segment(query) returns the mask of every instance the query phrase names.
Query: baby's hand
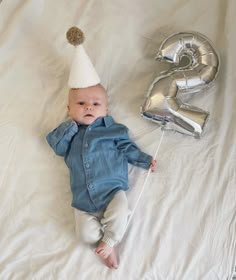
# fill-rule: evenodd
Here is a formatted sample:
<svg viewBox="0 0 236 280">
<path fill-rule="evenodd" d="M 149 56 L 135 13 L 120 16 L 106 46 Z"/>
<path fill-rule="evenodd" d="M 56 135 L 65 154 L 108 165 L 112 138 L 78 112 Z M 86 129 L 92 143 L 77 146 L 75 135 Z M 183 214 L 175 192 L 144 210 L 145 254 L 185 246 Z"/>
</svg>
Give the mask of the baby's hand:
<svg viewBox="0 0 236 280">
<path fill-rule="evenodd" d="M 157 164 L 157 161 L 153 159 L 151 162 L 150 166 L 151 172 L 154 172 L 156 168 Z"/>
</svg>

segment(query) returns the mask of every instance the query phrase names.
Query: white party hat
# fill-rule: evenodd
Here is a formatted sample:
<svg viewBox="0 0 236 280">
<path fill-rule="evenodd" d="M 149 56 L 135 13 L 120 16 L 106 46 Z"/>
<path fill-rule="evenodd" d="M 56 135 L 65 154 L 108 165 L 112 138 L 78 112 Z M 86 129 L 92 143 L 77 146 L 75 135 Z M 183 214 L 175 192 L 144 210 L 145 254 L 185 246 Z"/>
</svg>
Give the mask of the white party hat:
<svg viewBox="0 0 236 280">
<path fill-rule="evenodd" d="M 74 45 L 75 46 L 75 50 L 74 57 L 72 63 L 69 77 L 69 81 L 68 83 L 70 88 L 84 88 L 96 85 L 100 83 L 100 79 L 93 65 L 82 44 L 84 40 L 84 35 L 82 31 L 78 28 L 76 27 L 71 27 L 67 32 L 67 38 L 70 44 Z"/>
</svg>

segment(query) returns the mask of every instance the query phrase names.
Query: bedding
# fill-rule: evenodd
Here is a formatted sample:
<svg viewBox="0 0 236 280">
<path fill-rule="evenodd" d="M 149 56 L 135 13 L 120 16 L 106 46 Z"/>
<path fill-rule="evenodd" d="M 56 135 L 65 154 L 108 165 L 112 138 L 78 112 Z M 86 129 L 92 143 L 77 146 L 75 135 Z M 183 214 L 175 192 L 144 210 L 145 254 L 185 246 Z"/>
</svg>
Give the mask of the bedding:
<svg viewBox="0 0 236 280">
<path fill-rule="evenodd" d="M 66 279 L 189 280 L 233 280 L 236 276 L 236 211 L 235 176 L 236 137 L 235 126 L 236 113 L 235 28 L 236 1 L 232 0 L 187 1 L 179 0 L 158 1 L 154 0 L 137 0 L 97 1 L 93 0 L 69 1 L 22 0 L 4 1 L 0 2 L 0 93 L 1 97 L 0 116 L 0 210 L 0 279 Z M 62 159 L 53 154 L 45 139 L 46 134 L 67 118 L 68 78 L 73 52 L 65 37 L 66 31 L 72 26 L 79 26 L 86 35 L 85 47 L 109 95 L 109 112 L 115 120 L 129 127 L 130 137 L 146 152 L 153 155 L 159 145 L 157 156 L 158 169 L 147 178 L 147 171 L 131 166 L 129 170 L 129 189 L 127 193 L 130 209 L 136 209 L 122 241 L 118 246 L 119 256 L 119 269 L 111 270 L 104 266 L 91 248 L 79 243 L 75 234 L 74 214 L 71 202 L 68 171 Z M 170 131 L 162 131 L 159 125 L 141 117 L 140 109 L 150 85 L 169 65 L 154 60 L 162 41 L 172 34 L 183 31 L 200 32 L 210 39 L 220 58 L 219 74 L 213 86 L 200 93 L 182 97 L 185 102 L 209 112 L 209 118 L 200 139 Z M 136 208 L 136 203 L 142 190 L 142 194 Z"/>
</svg>

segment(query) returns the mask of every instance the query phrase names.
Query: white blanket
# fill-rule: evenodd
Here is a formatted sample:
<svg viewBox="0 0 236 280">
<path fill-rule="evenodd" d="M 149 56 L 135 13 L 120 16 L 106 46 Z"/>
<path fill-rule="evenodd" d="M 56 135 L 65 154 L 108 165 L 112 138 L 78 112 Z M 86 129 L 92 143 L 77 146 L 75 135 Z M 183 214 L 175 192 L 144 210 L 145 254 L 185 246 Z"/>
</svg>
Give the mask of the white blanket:
<svg viewBox="0 0 236 280">
<path fill-rule="evenodd" d="M 111 1 L 93 0 L 70 1 L 20 0 L 9 1 L 3 0 L 0 4 L 0 94 L 1 98 L 0 119 L 0 279 L 41 279 L 73 279 L 182 280 L 233 279 L 236 274 L 236 246 L 235 143 L 236 95 L 235 46 L 236 0 L 170 0 L 166 1 L 148 0 Z M 84 45 L 109 95 L 109 112 L 115 120 L 129 126 L 130 135 L 144 151 L 153 155 L 159 143 L 160 147 L 157 157 L 158 168 L 150 177 L 128 229 L 119 247 L 119 270 L 111 270 L 105 267 L 91 249 L 78 242 L 75 235 L 73 210 L 70 205 L 71 201 L 68 171 L 63 159 L 55 155 L 45 140 L 46 134 L 67 118 L 67 84 L 73 49 L 67 42 L 65 36 L 66 30 L 75 24 L 85 32 L 86 40 Z M 165 132 L 160 144 L 162 132 L 159 126 L 141 117 L 140 108 L 150 84 L 167 66 L 153 60 L 163 39 L 178 31 L 197 31 L 207 36 L 218 51 L 221 59 L 220 73 L 214 87 L 191 98 L 188 102 L 211 113 L 201 140 L 172 132 Z M 135 167 L 129 167 L 129 189 L 127 194 L 131 210 L 134 207 L 146 177 L 146 171 Z"/>
</svg>

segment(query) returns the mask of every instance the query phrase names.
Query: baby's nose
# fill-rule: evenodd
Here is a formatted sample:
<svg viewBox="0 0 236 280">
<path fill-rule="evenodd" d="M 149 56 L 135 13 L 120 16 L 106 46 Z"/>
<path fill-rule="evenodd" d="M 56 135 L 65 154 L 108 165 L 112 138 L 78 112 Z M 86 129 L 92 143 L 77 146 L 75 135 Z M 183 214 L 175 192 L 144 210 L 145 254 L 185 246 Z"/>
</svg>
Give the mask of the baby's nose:
<svg viewBox="0 0 236 280">
<path fill-rule="evenodd" d="M 91 110 L 92 108 L 91 104 L 86 104 L 86 108 L 87 110 Z"/>
</svg>

